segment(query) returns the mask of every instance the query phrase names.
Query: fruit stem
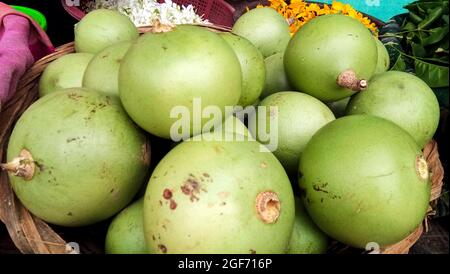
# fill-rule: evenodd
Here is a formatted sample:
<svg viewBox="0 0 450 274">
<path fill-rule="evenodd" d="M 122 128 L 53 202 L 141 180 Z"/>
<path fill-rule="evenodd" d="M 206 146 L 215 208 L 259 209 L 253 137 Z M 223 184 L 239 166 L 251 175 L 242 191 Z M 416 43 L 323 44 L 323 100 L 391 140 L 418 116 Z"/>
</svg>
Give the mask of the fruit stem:
<svg viewBox="0 0 450 274">
<path fill-rule="evenodd" d="M 175 25 L 173 24 L 161 24 L 161 22 L 157 19 L 155 19 L 152 24 L 152 28 L 151 33 L 163 33 L 171 31 L 175 28 Z"/>
<path fill-rule="evenodd" d="M 367 84 L 367 80 L 363 79 L 358 79 L 355 72 L 353 70 L 349 69 L 339 74 L 338 78 L 337 79 L 337 84 L 342 87 L 350 89 L 358 92 L 363 90 L 367 88 L 368 82 Z"/>
<path fill-rule="evenodd" d="M 12 161 L 4 164 L 0 164 L 1 169 L 14 174 L 15 176 L 22 177 L 27 181 L 32 179 L 34 175 L 35 171 L 35 167 L 36 165 L 34 161 L 30 152 L 24 149 L 20 152 L 19 157 L 15 157 Z"/>
<path fill-rule="evenodd" d="M 270 224 L 276 222 L 280 214 L 280 201 L 277 194 L 271 191 L 265 191 L 258 194 L 256 198 L 256 207 L 257 213 L 260 218 L 264 223 Z"/>
</svg>

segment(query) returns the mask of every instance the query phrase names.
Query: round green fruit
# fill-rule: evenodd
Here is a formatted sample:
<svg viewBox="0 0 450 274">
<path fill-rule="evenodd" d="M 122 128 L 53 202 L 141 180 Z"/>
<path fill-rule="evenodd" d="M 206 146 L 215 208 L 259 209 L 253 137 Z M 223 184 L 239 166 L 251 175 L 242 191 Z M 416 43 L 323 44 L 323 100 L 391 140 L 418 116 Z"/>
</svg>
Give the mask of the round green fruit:
<svg viewBox="0 0 450 274">
<path fill-rule="evenodd" d="M 123 57 L 131 46 L 132 42 L 122 42 L 108 47 L 96 54 L 87 66 L 83 79 L 83 87 L 93 90 L 106 93 L 112 95 L 119 96 L 118 85 L 118 77 L 120 64 Z"/>
<path fill-rule="evenodd" d="M 106 219 L 114 215 L 128 204 L 144 182 L 149 164 L 150 148 L 145 135 L 135 125 L 124 111 L 118 99 L 94 92 L 81 89 L 67 89 L 43 97 L 31 105 L 20 118 L 14 128 L 8 145 L 7 156 L 8 163 L 1 166 L 7 170 L 12 187 L 23 205 L 38 217 L 49 223 L 64 226 L 79 226 L 92 224 Z"/>
<path fill-rule="evenodd" d="M 304 150 L 300 160 L 299 181 L 303 202 L 310 216 L 319 228 L 334 239 L 357 248 L 364 248 L 371 243 L 375 243 L 382 247 L 399 242 L 415 230 L 422 222 L 426 214 L 430 196 L 430 181 L 427 164 L 422 155 L 421 149 L 407 132 L 390 121 L 370 115 L 353 115 L 338 119 L 326 125 L 315 134 Z"/>
<path fill-rule="evenodd" d="M 288 251 L 287 253 L 292 254 L 325 254 L 327 250 L 328 246 L 328 238 L 314 223 L 310 218 L 303 205 L 299 198 L 295 197 L 295 218 L 294 227 L 291 238 Z"/>
<path fill-rule="evenodd" d="M 291 91 L 285 91 L 272 94 L 260 102 L 259 106 L 266 106 L 266 127 L 270 129 L 271 117 L 278 119 L 278 130 L 277 139 L 278 145 L 276 149 L 273 153 L 282 164 L 289 174 L 295 174 L 298 169 L 300 156 L 305 147 L 313 135 L 322 127 L 336 118 L 331 111 L 325 104 L 311 96 L 303 93 Z M 260 142 L 265 143 L 273 140 L 264 140 L 261 136 L 266 137 L 265 132 L 262 136 L 258 128 L 256 132 L 252 132 L 252 135 L 257 137 Z M 272 111 L 269 107 L 277 107 L 277 112 Z"/>
<path fill-rule="evenodd" d="M 243 107 L 253 104 L 258 99 L 262 91 L 265 81 L 265 70 L 264 59 L 262 55 L 256 47 L 246 39 L 237 35 L 230 33 L 220 33 L 221 37 L 232 47 L 238 58 L 241 66 L 242 76 L 242 93 L 238 105 L 245 106 Z"/>
<path fill-rule="evenodd" d="M 376 68 L 374 74 L 377 74 L 385 72 L 389 70 L 390 64 L 390 59 L 389 54 L 386 48 L 382 42 L 378 39 L 374 38 L 376 40 L 378 56 Z"/>
<path fill-rule="evenodd" d="M 97 9 L 86 14 L 75 26 L 75 31 L 74 29 L 75 36 L 74 40 L 76 52 L 84 52 L 96 54 L 107 47 L 120 42 L 134 40 L 138 38 L 139 34 L 138 30 L 130 19 L 126 16 L 115 10 L 103 9 Z"/>
<path fill-rule="evenodd" d="M 284 67 L 283 58 L 284 53 L 278 53 L 268 57 L 265 59 L 266 79 L 263 91 L 262 90 L 261 98 L 264 98 L 276 92 L 292 90 L 287 78 Z"/>
<path fill-rule="evenodd" d="M 39 81 L 39 95 L 42 97 L 53 92 L 67 88 L 77 88 L 82 87 L 83 76 L 88 65 L 94 56 L 93 54 L 85 53 L 73 53 L 62 56 L 51 63 L 45 68 Z"/>
<path fill-rule="evenodd" d="M 255 141 L 230 142 L 226 141 L 206 141 L 187 141 L 178 145 L 165 156 L 156 167 L 149 182 L 144 201 L 144 228 L 147 245 L 151 253 L 285 253 L 290 239 L 295 215 L 294 198 L 290 181 L 278 160 Z"/>
<path fill-rule="evenodd" d="M 410 133 L 420 147 L 424 147 L 427 142 L 432 138 L 438 126 L 440 117 L 440 109 L 438 101 L 432 89 L 421 79 L 409 73 L 397 71 L 390 71 L 381 74 L 375 75 L 370 82 L 368 89 L 355 95 L 349 103 L 347 110 L 347 114 L 369 114 L 381 117 L 389 120 L 395 123 Z"/>
<path fill-rule="evenodd" d="M 373 76 L 377 62 L 377 46 L 372 34 L 366 27 L 357 20 L 345 15 L 334 14 L 325 15 L 314 18 L 297 31 L 290 41 L 284 56 L 284 62 L 286 73 L 290 83 L 295 89 L 306 93 L 326 102 L 335 101 L 345 98 L 365 88 L 368 80 Z"/>
<path fill-rule="evenodd" d="M 275 10 L 269 7 L 265 7 L 263 8 L 256 8 L 249 11 L 242 15 L 235 23 L 232 29 L 232 32 L 249 40 L 254 45 L 257 47 L 264 57 L 267 57 L 277 53 L 283 53 L 291 37 L 288 22 Z"/>
<path fill-rule="evenodd" d="M 138 40 L 129 50 L 123 59 L 119 71 L 119 94 L 124 107 L 133 120 L 141 127 L 154 135 L 165 138 L 169 138 L 172 125 L 176 122 L 178 117 L 171 117 L 171 112 L 175 110 L 174 107 L 183 108 L 186 112 L 193 113 L 193 101 L 201 98 L 201 107 L 212 106 L 220 107 L 225 114 L 225 106 L 235 106 L 241 96 L 242 81 L 240 63 L 232 49 L 218 34 L 198 26 L 180 25 L 166 32 L 160 33 L 148 33 L 141 36 Z M 190 136 L 200 133 L 201 128 L 194 130 L 192 119 L 190 119 Z M 211 120 L 214 124 L 221 123 L 222 119 L 215 117 Z M 202 119 L 201 127 L 211 119 Z"/>
<path fill-rule="evenodd" d="M 143 223 L 143 197 L 121 211 L 112 221 L 108 229 L 105 242 L 105 254 L 143 254 L 148 253 L 147 248 L 145 243 Z"/>
</svg>

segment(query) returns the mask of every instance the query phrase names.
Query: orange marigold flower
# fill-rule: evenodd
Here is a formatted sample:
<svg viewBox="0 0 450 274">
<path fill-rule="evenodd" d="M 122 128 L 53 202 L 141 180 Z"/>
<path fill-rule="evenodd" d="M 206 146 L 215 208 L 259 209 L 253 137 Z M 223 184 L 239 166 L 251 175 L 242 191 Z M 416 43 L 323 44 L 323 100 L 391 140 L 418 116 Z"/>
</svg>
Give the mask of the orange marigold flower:
<svg viewBox="0 0 450 274">
<path fill-rule="evenodd" d="M 269 6 L 275 10 L 280 14 L 288 21 L 290 30 L 292 35 L 300 28 L 309 21 L 318 16 L 329 14 L 342 14 L 357 19 L 377 36 L 378 29 L 375 24 L 371 22 L 369 18 L 365 17 L 360 13 L 354 9 L 351 5 L 342 3 L 334 0 L 331 5 L 323 4 L 322 7 L 314 3 L 307 3 L 303 0 L 291 0 L 288 5 L 285 0 L 269 0 Z M 259 8 L 263 7 L 263 5 L 259 4 L 255 7 Z M 246 10 L 249 10 L 247 6 Z"/>
</svg>

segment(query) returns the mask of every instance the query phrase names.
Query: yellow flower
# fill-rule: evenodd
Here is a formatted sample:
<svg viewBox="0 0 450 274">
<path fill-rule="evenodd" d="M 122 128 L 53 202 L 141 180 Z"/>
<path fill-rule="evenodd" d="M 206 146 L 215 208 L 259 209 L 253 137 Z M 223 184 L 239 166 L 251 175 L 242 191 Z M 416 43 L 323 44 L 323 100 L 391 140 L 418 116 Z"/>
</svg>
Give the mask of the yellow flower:
<svg viewBox="0 0 450 274">
<path fill-rule="evenodd" d="M 332 4 L 332 9 L 336 11 L 342 11 L 344 9 L 344 5 L 340 2 L 333 1 Z"/>
<path fill-rule="evenodd" d="M 378 30 L 375 24 L 371 22 L 369 18 L 365 17 L 360 13 L 354 9 L 351 5 L 342 3 L 334 0 L 331 5 L 323 4 L 322 9 L 318 4 L 312 3 L 307 3 L 303 0 L 291 0 L 288 5 L 284 0 L 269 0 L 269 6 L 275 10 L 280 14 L 288 21 L 290 30 L 292 35 L 300 28 L 309 21 L 318 16 L 329 14 L 342 14 L 358 20 L 368 28 L 376 37 L 378 34 Z M 260 8 L 264 5 L 258 4 L 255 8 Z M 249 10 L 247 6 L 246 10 Z"/>
</svg>

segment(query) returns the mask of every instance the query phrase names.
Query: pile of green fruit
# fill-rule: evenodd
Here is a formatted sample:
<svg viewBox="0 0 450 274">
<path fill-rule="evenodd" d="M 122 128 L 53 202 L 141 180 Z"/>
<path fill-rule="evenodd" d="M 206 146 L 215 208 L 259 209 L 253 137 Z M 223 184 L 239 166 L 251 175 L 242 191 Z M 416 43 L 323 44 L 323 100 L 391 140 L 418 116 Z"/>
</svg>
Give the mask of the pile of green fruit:
<svg viewBox="0 0 450 274">
<path fill-rule="evenodd" d="M 439 121 L 439 105 L 431 89 L 419 78 L 404 72 L 388 72 L 389 57 L 385 48 L 360 21 L 341 15 L 324 15 L 311 20 L 291 38 L 287 21 L 271 8 L 259 8 L 248 12 L 238 19 L 231 33 L 219 33 L 200 26 L 187 25 L 169 26 L 156 23 L 152 31 L 141 35 L 128 18 L 112 10 L 96 10 L 84 17 L 75 27 L 75 53 L 65 55 L 48 65 L 40 78 L 39 89 L 41 98 L 28 108 L 15 125 L 8 147 L 7 162 L 1 167 L 8 171 L 11 184 L 18 198 L 33 214 L 51 224 L 76 227 L 112 220 L 106 236 L 106 253 L 325 253 L 330 238 L 362 250 L 371 242 L 383 247 L 401 241 L 419 226 L 425 217 L 430 197 L 430 174 L 421 150 L 433 136 Z M 245 123 L 264 117 L 277 118 L 277 148 L 272 152 L 261 148 L 266 141 L 257 129 L 248 128 L 232 114 L 209 120 L 201 119 L 201 126 L 212 122 L 218 129 L 226 121 L 235 121 L 234 127 L 221 133 L 200 131 L 202 127 L 193 127 L 186 133 L 191 139 L 178 143 L 158 162 L 150 164 L 150 140 L 153 136 L 169 139 L 175 118 L 170 112 L 174 107 L 182 106 L 192 113 L 194 98 L 200 98 L 204 106 L 215 106 L 223 110 L 228 106 L 276 107 L 277 111 L 255 112 Z"/>
</svg>

